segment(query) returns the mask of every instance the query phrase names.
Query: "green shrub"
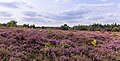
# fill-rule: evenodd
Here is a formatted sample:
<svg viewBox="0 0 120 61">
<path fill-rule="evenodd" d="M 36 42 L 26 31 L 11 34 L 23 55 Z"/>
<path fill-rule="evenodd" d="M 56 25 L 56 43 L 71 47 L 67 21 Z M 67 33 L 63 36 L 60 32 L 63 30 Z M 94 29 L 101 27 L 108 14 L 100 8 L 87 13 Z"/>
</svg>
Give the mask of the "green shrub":
<svg viewBox="0 0 120 61">
<path fill-rule="evenodd" d="M 112 30 L 112 32 L 118 32 L 120 29 L 118 27 L 114 27 Z"/>
<path fill-rule="evenodd" d="M 69 48 L 71 46 L 69 44 L 62 42 L 62 48 Z"/>
<path fill-rule="evenodd" d="M 61 29 L 64 30 L 69 30 L 70 27 L 66 24 L 65 24 L 61 26 Z"/>
<path fill-rule="evenodd" d="M 57 46 L 50 43 L 46 43 L 44 48 L 52 48 Z"/>
<path fill-rule="evenodd" d="M 7 23 L 7 27 L 16 27 L 17 26 L 17 22 L 13 20 Z"/>
</svg>

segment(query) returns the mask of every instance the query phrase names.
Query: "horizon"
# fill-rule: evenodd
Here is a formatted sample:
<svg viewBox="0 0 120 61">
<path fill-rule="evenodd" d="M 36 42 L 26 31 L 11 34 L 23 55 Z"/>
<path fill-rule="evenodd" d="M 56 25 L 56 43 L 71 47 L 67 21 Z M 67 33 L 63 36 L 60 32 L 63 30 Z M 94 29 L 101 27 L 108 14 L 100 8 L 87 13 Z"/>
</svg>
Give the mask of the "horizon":
<svg viewBox="0 0 120 61">
<path fill-rule="evenodd" d="M 94 23 L 86 25 L 82 24 L 84 25 L 78 24 L 74 24 L 76 25 L 71 26 L 65 23 L 61 25 L 57 26 L 38 26 L 40 25 L 36 26 L 35 24 L 26 24 L 27 23 L 22 24 L 18 24 L 18 22 L 14 20 L 11 20 L 11 21 L 4 23 L 0 23 L 1 24 L 6 24 L 6 26 L 9 22 L 14 21 L 17 23 L 15 24 L 19 26 L 20 25 L 24 25 L 25 24 L 31 26 L 29 25 L 35 25 L 35 27 L 60 27 L 66 24 L 66 25 L 70 27 L 79 26 L 79 25 L 82 26 L 89 26 L 97 24 L 98 25 L 104 25 L 102 26 L 107 25 L 120 25 L 120 23 L 116 23 L 108 24 L 96 23 Z"/>
<path fill-rule="evenodd" d="M 4 0 L 6 1 L 0 0 L 0 23 L 6 23 L 10 21 L 10 20 L 14 20 L 18 22 L 18 24 L 35 24 L 37 26 L 59 26 L 64 24 L 68 24 L 70 26 L 79 25 L 89 25 L 95 23 L 107 24 L 111 24 L 115 23 L 120 24 L 120 0 L 95 0 L 97 1 L 91 0 L 59 0 L 51 0 L 53 1 L 47 0 L 42 1 L 34 0 L 35 1 L 31 0 Z"/>
</svg>

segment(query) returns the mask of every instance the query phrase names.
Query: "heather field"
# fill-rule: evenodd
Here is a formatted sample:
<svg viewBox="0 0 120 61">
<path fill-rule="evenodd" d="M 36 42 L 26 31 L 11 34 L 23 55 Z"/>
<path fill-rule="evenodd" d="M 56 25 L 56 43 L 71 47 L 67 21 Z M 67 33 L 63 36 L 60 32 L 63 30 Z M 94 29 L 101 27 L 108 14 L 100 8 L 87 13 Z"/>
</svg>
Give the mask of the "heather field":
<svg viewBox="0 0 120 61">
<path fill-rule="evenodd" d="M 71 31 L 55 30 L 47 29 L 46 30 L 42 29 L 34 29 L 16 28 L 0 28 L 0 61 L 120 61 L 120 33 L 118 32 L 101 32 L 95 31 L 97 32 L 83 31 L 77 31 L 73 30 Z"/>
</svg>

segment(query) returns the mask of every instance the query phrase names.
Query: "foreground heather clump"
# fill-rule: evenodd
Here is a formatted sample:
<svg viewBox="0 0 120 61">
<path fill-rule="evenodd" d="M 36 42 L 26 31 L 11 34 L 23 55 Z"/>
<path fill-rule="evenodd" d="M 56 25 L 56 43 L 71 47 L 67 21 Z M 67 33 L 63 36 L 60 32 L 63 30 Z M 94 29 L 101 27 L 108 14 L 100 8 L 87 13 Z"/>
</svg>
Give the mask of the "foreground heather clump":
<svg viewBox="0 0 120 61">
<path fill-rule="evenodd" d="M 94 32 L 76 31 L 71 31 L 53 30 L 46 30 L 32 29 L 28 29 L 12 28 L 6 29 L 8 28 L 1 28 L 0 31 L 0 61 L 119 61 L 120 59 L 120 42 L 119 33 L 118 33 L 115 35 L 114 36 L 112 32 Z"/>
</svg>

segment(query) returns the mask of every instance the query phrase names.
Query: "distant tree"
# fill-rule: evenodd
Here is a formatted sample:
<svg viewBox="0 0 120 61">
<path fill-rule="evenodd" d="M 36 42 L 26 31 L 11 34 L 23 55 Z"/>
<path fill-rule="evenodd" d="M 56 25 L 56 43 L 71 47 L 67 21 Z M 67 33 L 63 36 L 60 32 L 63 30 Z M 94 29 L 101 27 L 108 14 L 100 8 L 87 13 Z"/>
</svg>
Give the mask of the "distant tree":
<svg viewBox="0 0 120 61">
<path fill-rule="evenodd" d="M 43 26 L 40 28 L 45 29 L 45 27 Z"/>
<path fill-rule="evenodd" d="M 69 30 L 70 27 L 66 24 L 65 24 L 61 26 L 61 29 L 64 30 Z"/>
<path fill-rule="evenodd" d="M 118 32 L 120 29 L 118 27 L 114 27 L 112 30 L 112 32 Z"/>
<path fill-rule="evenodd" d="M 88 31 L 95 31 L 95 28 L 94 27 L 90 25 L 88 28 Z"/>
<path fill-rule="evenodd" d="M 8 25 L 4 23 L 3 22 L 2 27 L 6 27 Z"/>
<path fill-rule="evenodd" d="M 28 26 L 31 28 L 35 28 L 35 27 L 34 23 L 33 25 Z"/>
<path fill-rule="evenodd" d="M 17 22 L 13 20 L 7 23 L 7 27 L 16 27 L 17 26 Z"/>
<path fill-rule="evenodd" d="M 79 26 L 73 26 L 72 29 L 76 30 L 80 30 Z"/>
<path fill-rule="evenodd" d="M 0 22 L 0 27 L 2 27 L 2 24 Z"/>
<path fill-rule="evenodd" d="M 105 29 L 103 28 L 100 29 L 101 32 L 105 32 Z"/>
<path fill-rule="evenodd" d="M 101 31 L 103 29 L 100 27 L 95 29 L 97 30 L 95 31 Z"/>
<path fill-rule="evenodd" d="M 113 29 L 109 28 L 107 28 L 106 26 L 105 31 L 111 31 Z"/>
<path fill-rule="evenodd" d="M 77 26 L 73 26 L 73 29 L 76 30 L 80 30 L 84 31 L 88 30 L 88 26 L 84 25 L 79 25 Z"/>
<path fill-rule="evenodd" d="M 23 28 L 23 25 L 17 25 L 18 28 Z"/>
<path fill-rule="evenodd" d="M 23 24 L 23 27 L 25 27 L 29 28 L 29 24 Z"/>
</svg>

